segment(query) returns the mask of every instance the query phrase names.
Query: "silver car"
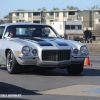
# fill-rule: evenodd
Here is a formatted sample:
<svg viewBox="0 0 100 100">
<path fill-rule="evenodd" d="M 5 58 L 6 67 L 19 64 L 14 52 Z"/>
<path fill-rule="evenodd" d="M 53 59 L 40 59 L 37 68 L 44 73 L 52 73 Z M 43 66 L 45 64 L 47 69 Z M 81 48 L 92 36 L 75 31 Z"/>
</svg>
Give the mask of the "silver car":
<svg viewBox="0 0 100 100">
<path fill-rule="evenodd" d="M 62 37 L 57 33 L 55 29 L 53 29 L 50 25 L 42 24 L 36 24 L 30 23 L 22 22 L 20 23 L 9 23 L 0 25 L 0 65 L 6 65 L 8 73 L 13 74 L 17 73 L 21 73 L 24 66 L 35 68 L 43 68 L 48 69 L 61 68 L 67 69 L 68 73 L 71 74 L 80 74 L 83 70 L 84 65 L 84 61 L 85 57 L 87 57 L 89 53 L 88 52 L 88 48 L 85 44 L 78 42 L 74 42 L 76 41 L 62 39 Z"/>
</svg>

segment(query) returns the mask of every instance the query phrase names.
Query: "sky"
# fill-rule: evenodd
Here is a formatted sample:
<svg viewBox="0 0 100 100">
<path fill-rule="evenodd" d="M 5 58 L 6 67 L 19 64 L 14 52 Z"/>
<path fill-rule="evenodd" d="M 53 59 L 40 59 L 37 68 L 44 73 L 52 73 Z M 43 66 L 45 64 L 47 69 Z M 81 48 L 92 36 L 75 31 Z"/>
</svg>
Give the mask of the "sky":
<svg viewBox="0 0 100 100">
<path fill-rule="evenodd" d="M 2 1 L 0 0 L 1 1 L 0 6 L 0 19 L 1 19 L 5 16 L 10 12 L 14 11 L 15 10 L 21 9 L 30 10 L 38 10 L 36 9 L 46 7 L 47 10 L 50 10 L 54 7 L 56 7 L 60 9 L 61 11 L 64 7 L 65 8 L 68 6 L 73 6 L 77 7 L 81 10 L 87 10 L 91 8 L 92 6 L 96 5 L 100 6 L 100 0 L 2 0 Z"/>
</svg>

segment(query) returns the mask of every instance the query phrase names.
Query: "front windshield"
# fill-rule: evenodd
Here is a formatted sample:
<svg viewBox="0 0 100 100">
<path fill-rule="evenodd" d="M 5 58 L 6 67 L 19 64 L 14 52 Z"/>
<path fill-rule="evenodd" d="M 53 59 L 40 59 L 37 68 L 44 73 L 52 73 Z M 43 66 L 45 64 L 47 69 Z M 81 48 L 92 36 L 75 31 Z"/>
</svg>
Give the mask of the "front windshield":
<svg viewBox="0 0 100 100">
<path fill-rule="evenodd" d="M 29 37 L 27 38 L 31 37 L 35 37 L 46 38 L 44 37 L 49 38 L 54 38 L 58 37 L 58 35 L 54 29 L 50 26 L 46 25 L 12 25 L 14 26 L 9 26 L 6 31 L 4 37 L 9 37 L 8 33 L 9 34 L 12 34 L 12 38 L 15 37 L 20 37 L 18 38 L 23 37 L 24 38 L 25 37 Z"/>
</svg>

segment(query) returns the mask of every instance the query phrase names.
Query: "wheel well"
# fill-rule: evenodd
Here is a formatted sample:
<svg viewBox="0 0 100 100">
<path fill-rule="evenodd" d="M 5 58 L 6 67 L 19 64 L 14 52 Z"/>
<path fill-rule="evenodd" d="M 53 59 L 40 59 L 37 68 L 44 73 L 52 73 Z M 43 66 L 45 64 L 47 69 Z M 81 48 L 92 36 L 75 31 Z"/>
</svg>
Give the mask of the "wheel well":
<svg viewBox="0 0 100 100">
<path fill-rule="evenodd" d="M 5 54 L 6 58 L 7 56 L 7 54 L 10 49 L 6 49 Z"/>
</svg>

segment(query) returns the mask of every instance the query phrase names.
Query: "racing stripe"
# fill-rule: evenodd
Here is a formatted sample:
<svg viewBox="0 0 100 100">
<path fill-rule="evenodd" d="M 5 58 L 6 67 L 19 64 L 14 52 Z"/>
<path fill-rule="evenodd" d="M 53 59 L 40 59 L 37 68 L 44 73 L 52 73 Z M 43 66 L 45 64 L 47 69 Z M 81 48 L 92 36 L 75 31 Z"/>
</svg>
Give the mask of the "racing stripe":
<svg viewBox="0 0 100 100">
<path fill-rule="evenodd" d="M 62 41 L 58 40 L 54 40 L 55 43 L 60 46 L 68 46 L 68 44 Z"/>
<path fill-rule="evenodd" d="M 40 39 L 34 39 L 36 38 L 32 39 L 33 40 L 37 42 L 40 46 L 54 46 L 52 44 L 44 40 Z"/>
</svg>

